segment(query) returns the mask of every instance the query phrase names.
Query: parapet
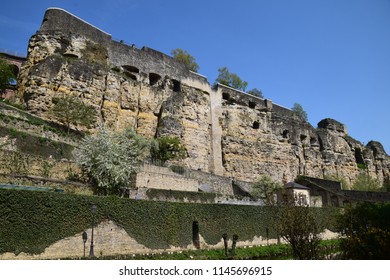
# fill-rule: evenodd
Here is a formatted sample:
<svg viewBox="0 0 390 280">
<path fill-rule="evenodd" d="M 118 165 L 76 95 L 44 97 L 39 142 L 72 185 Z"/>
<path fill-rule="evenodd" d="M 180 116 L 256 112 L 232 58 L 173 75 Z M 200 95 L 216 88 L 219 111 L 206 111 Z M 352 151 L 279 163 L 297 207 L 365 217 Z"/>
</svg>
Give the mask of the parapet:
<svg viewBox="0 0 390 280">
<path fill-rule="evenodd" d="M 72 14 L 62 9 L 58 8 L 49 8 L 45 13 L 44 18 L 41 25 L 40 31 L 48 32 L 55 31 L 60 31 L 65 33 L 78 34 L 90 38 L 94 41 L 106 45 L 111 40 L 112 36 Z"/>
<path fill-rule="evenodd" d="M 62 9 L 56 8 L 49 8 L 45 13 L 40 32 L 61 32 L 67 35 L 71 35 L 82 36 L 96 43 L 100 44 L 108 50 L 108 60 L 112 67 L 123 67 L 126 69 L 131 69 L 138 73 L 142 72 L 148 74 L 157 75 L 161 77 L 167 76 L 172 79 L 180 81 L 189 78 L 197 80 L 202 83 L 208 83 L 206 77 L 190 72 L 185 65 L 172 57 L 153 49 L 146 47 L 139 49 L 132 45 L 127 45 L 121 42 L 113 41 L 111 35 L 68 12 Z"/>
</svg>

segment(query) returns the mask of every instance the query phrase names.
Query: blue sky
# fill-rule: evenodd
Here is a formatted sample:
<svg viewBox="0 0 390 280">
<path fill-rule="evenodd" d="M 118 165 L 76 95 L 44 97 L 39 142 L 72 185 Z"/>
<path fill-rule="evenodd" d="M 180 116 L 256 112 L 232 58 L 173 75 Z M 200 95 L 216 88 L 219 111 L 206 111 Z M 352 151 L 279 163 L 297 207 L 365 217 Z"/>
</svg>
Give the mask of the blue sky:
<svg viewBox="0 0 390 280">
<path fill-rule="evenodd" d="M 255 87 L 263 91 L 264 96 L 283 106 L 291 108 L 295 102 L 300 103 L 307 112 L 311 124 L 315 127 L 320 120 L 329 117 L 346 124 L 350 136 L 366 144 L 371 140 L 380 141 L 389 154 L 390 150 L 389 108 L 390 102 L 390 0 L 263 0 L 219 1 L 151 0 L 145 1 L 137 0 L 83 1 L 79 0 L 51 1 L 14 0 L 3 3 L 0 12 L 0 48 L 26 54 L 29 37 L 39 29 L 45 10 L 49 7 L 61 7 L 109 33 L 117 40 L 123 40 L 138 47 L 147 46 L 168 54 L 175 48 L 181 48 L 193 55 L 200 66 L 199 73 L 208 77 L 209 82 L 213 83 L 218 74 L 217 68 L 225 66 L 249 83 L 248 90 Z"/>
</svg>

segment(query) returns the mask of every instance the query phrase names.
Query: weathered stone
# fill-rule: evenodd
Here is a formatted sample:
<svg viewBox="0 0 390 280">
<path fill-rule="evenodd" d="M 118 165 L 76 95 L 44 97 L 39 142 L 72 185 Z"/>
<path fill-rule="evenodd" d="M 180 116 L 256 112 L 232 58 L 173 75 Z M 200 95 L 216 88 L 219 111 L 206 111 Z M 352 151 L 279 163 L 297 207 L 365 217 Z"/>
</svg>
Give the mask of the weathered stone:
<svg viewBox="0 0 390 280">
<path fill-rule="evenodd" d="M 360 172 L 358 165 L 365 164 L 370 175 L 382 181 L 390 176 L 390 160 L 380 143 L 371 142 L 366 146 L 348 136 L 344 125 L 330 118 L 319 121 L 317 129 L 298 118 L 292 111 L 268 100 L 261 99 L 222 85 L 212 88 L 205 77 L 191 72 L 175 59 L 146 47 L 140 49 L 113 41 L 110 35 L 82 21 L 63 11 L 54 9 L 47 11 L 41 30 L 30 39 L 27 61 L 20 74 L 19 90 L 30 112 L 50 119 L 48 112 L 52 105 L 52 97 L 61 94 L 71 94 L 81 97 L 86 103 L 95 107 L 99 114 L 100 121 L 115 129 L 122 129 L 128 126 L 132 127 L 139 133 L 148 137 L 170 135 L 179 137 L 186 148 L 188 157 L 178 162 L 191 168 L 252 182 L 265 173 L 277 180 L 286 182 L 294 180 L 299 174 L 314 177 L 334 176 L 343 177 L 352 182 Z M 63 24 L 64 20 L 70 21 L 71 25 Z"/>
</svg>

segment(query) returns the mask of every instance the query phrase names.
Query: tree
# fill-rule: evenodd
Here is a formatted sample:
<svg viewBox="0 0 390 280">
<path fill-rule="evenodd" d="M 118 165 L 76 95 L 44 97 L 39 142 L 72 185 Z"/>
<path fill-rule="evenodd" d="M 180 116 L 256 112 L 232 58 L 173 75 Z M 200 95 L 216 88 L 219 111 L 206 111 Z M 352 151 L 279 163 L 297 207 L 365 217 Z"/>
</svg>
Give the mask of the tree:
<svg viewBox="0 0 390 280">
<path fill-rule="evenodd" d="M 318 250 L 321 240 L 321 233 L 325 230 L 324 221 L 319 216 L 317 212 L 320 209 L 313 208 L 306 205 L 296 205 L 292 203 L 284 205 L 279 208 L 277 222 L 278 231 L 281 237 L 291 245 L 294 259 L 319 259 Z"/>
<path fill-rule="evenodd" d="M 234 73 L 230 73 L 230 72 L 227 67 L 223 67 L 218 69 L 219 74 L 215 82 L 215 83 L 219 83 L 240 90 L 245 91 L 245 90 L 248 85 L 249 84 L 245 81 L 241 80 L 241 79 L 238 75 Z"/>
<path fill-rule="evenodd" d="M 186 157 L 187 156 L 187 152 L 185 148 L 178 137 L 166 136 L 161 136 L 163 137 L 158 137 L 156 140 L 156 145 L 151 146 L 151 155 L 154 160 L 156 160 L 160 161 L 164 163 L 169 160 L 176 159 L 181 159 Z"/>
<path fill-rule="evenodd" d="M 89 126 L 95 121 L 96 117 L 96 110 L 91 106 L 85 104 L 80 98 L 73 96 L 69 94 L 65 94 L 59 97 L 53 97 L 52 100 L 54 104 L 52 108 L 48 113 L 68 127 L 67 128 L 68 134 L 69 134 L 71 124 L 76 125 L 82 125 Z"/>
<path fill-rule="evenodd" d="M 119 187 L 128 185 L 132 177 L 132 174 L 137 171 L 140 163 L 150 155 L 150 148 L 151 142 L 141 136 L 136 134 L 133 129 L 128 128 L 120 132 L 112 132 L 103 127 L 98 130 L 96 134 L 87 136 L 83 139 L 79 147 L 74 153 L 75 161 L 87 175 L 91 182 L 96 185 L 99 193 L 106 194 L 118 192 Z"/>
<path fill-rule="evenodd" d="M 363 172 L 364 173 L 360 173 L 356 178 L 356 179 L 352 185 L 352 190 L 365 191 L 381 191 L 381 184 L 377 179 L 373 178 L 367 174 Z"/>
<path fill-rule="evenodd" d="M 252 192 L 251 194 L 255 197 L 263 200 L 266 205 L 270 206 L 274 206 L 276 202 L 276 195 L 278 191 L 280 191 L 283 186 L 279 183 L 273 181 L 271 177 L 267 175 L 262 175 L 259 180 L 252 184 Z"/>
<path fill-rule="evenodd" d="M 299 197 L 294 197 L 283 202 L 283 204 L 275 199 L 276 194 L 283 197 L 283 192 L 284 190 L 282 185 L 273 181 L 268 175 L 263 175 L 258 181 L 253 184 L 252 189 L 252 195 L 263 200 L 267 206 L 271 206 L 271 210 L 273 214 L 273 218 L 278 235 L 291 245 L 293 255 L 295 259 L 315 259 L 319 258 L 318 249 L 321 240 L 320 235 L 325 228 L 323 219 L 322 221 L 317 212 L 318 209 L 311 208 L 305 204 L 300 204 L 303 200 L 299 199 Z"/>
<path fill-rule="evenodd" d="M 262 91 L 258 90 L 260 89 L 254 88 L 250 90 L 247 93 L 254 96 L 261 98 L 264 98 Z"/>
<path fill-rule="evenodd" d="M 178 48 L 171 51 L 171 55 L 176 59 L 181 62 L 185 64 L 188 69 L 194 72 L 198 72 L 199 66 L 196 62 L 194 57 L 191 55 L 186 51 L 179 48 Z"/>
<path fill-rule="evenodd" d="M 16 78 L 11 65 L 8 64 L 4 59 L 0 58 L 0 95 L 2 95 L 10 84 L 11 80 Z"/>
<path fill-rule="evenodd" d="M 296 113 L 302 120 L 307 121 L 308 121 L 308 117 L 306 112 L 303 108 L 299 103 L 294 103 L 293 108 L 292 106 L 292 111 Z"/>
<path fill-rule="evenodd" d="M 346 259 L 359 259 L 363 260 L 382 259 L 386 260 L 390 259 L 390 221 L 388 218 L 390 215 L 390 203 L 384 203 L 378 204 L 365 202 L 354 205 L 345 207 L 344 211 L 340 213 L 338 221 L 338 230 L 342 235 L 341 243 L 340 247 Z"/>
</svg>

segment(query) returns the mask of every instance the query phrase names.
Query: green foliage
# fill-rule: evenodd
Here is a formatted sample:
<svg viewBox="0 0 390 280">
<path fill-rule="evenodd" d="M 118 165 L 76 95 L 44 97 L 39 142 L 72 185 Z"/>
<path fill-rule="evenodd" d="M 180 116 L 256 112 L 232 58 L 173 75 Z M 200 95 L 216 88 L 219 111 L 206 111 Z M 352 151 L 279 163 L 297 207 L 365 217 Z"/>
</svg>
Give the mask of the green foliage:
<svg viewBox="0 0 390 280">
<path fill-rule="evenodd" d="M 17 151 L 15 152 L 9 153 L 9 154 L 6 161 L 7 162 L 6 166 L 10 174 L 26 175 L 28 171 L 29 161 L 27 156 Z"/>
<path fill-rule="evenodd" d="M 0 189 L 0 254 L 7 252 L 37 254 L 41 253 L 49 246 L 59 240 L 80 233 L 80 243 L 82 232 L 91 226 L 92 216 L 90 209 L 92 204 L 98 205 L 94 224 L 110 219 L 120 226 L 133 238 L 139 243 L 151 249 L 166 248 L 173 246 L 180 246 L 185 247 L 192 243 L 192 225 L 195 220 L 199 223 L 200 233 L 208 244 L 216 244 L 221 241 L 223 232 L 231 236 L 238 233 L 240 240 L 250 240 L 255 236 L 266 236 L 266 228 L 270 228 L 269 239 L 276 239 L 276 233 L 273 229 L 272 209 L 265 207 L 215 204 L 175 203 L 133 200 L 110 196 L 105 197 L 76 195 L 63 193 L 41 192 Z M 83 252 L 79 252 L 81 257 Z"/>
<path fill-rule="evenodd" d="M 261 98 L 264 98 L 262 91 L 256 88 L 252 88 L 254 89 L 249 90 L 247 93 L 254 96 Z"/>
<path fill-rule="evenodd" d="M 80 98 L 67 94 L 69 95 L 63 95 L 59 97 L 53 97 L 52 100 L 54 105 L 48 113 L 61 122 L 66 126 L 68 130 L 68 135 L 70 130 L 70 125 L 80 125 L 89 126 L 95 121 L 96 117 L 96 110 L 91 106 L 86 105 Z"/>
<path fill-rule="evenodd" d="M 352 190 L 363 191 L 381 191 L 381 184 L 377 179 L 373 178 L 366 173 L 364 172 L 363 172 L 359 174 L 356 179 L 352 185 Z"/>
<path fill-rule="evenodd" d="M 119 187 L 128 185 L 133 173 L 138 169 L 139 164 L 149 156 L 150 142 L 141 136 L 137 135 L 132 129 L 128 128 L 120 132 L 112 132 L 103 127 L 99 129 L 96 134 L 87 136 L 83 139 L 79 147 L 74 154 L 76 162 L 88 176 L 92 182 L 97 185 L 98 191 L 103 194 L 116 193 Z"/>
<path fill-rule="evenodd" d="M 146 194 L 149 199 L 155 199 L 159 200 L 168 199 L 168 200 L 173 199 L 176 201 L 180 201 L 182 202 L 186 200 L 193 202 L 210 203 L 214 203 L 216 197 L 216 193 L 206 193 L 194 192 L 176 191 L 172 190 L 154 189 L 148 189 Z"/>
<path fill-rule="evenodd" d="M 156 145 L 151 146 L 151 155 L 153 160 L 158 160 L 164 162 L 175 159 L 181 159 L 186 157 L 187 156 L 187 152 L 185 148 L 178 137 L 166 136 L 161 136 L 163 137 L 158 137 L 156 140 Z"/>
<path fill-rule="evenodd" d="M 239 90 L 245 91 L 245 90 L 248 85 L 249 84 L 245 81 L 241 80 L 241 79 L 238 75 L 234 73 L 230 73 L 229 69 L 227 67 L 223 67 L 218 69 L 219 74 L 216 80 L 216 82 Z"/>
<path fill-rule="evenodd" d="M 198 72 L 199 66 L 196 62 L 195 58 L 186 51 L 179 48 L 178 48 L 171 51 L 172 56 L 179 61 L 185 64 L 188 69 L 194 72 Z"/>
<path fill-rule="evenodd" d="M 296 113 L 298 116 L 300 118 L 305 121 L 308 121 L 308 117 L 306 112 L 303 108 L 299 103 L 294 103 L 293 108 L 292 106 L 292 111 Z"/>
<path fill-rule="evenodd" d="M 56 159 L 60 159 L 65 158 L 71 159 L 72 157 L 73 146 L 67 144 L 49 140 L 43 142 L 40 137 L 39 137 L 15 130 L 16 129 L 8 129 L 0 126 L 0 137 L 9 136 L 14 139 L 14 143 L 17 147 L 18 151 L 24 154 L 36 155 L 45 158 L 47 158 L 51 156 Z"/>
<path fill-rule="evenodd" d="M 348 259 L 390 259 L 390 220 L 387 218 L 390 217 L 390 203 L 382 204 L 366 203 L 368 202 L 346 207 L 344 213 L 340 214 L 338 221 L 338 230 L 344 237 L 341 243 L 341 248 L 344 254 L 344 257 Z"/>
<path fill-rule="evenodd" d="M 264 175 L 252 185 L 252 192 L 251 194 L 255 197 L 263 200 L 266 205 L 275 205 L 277 191 L 281 190 L 283 186 L 279 183 L 273 181 L 271 177 L 267 175 Z"/>
<path fill-rule="evenodd" d="M 350 188 L 347 179 L 336 174 L 332 174 L 328 175 L 325 175 L 324 178 L 325 180 L 329 180 L 333 181 L 340 182 L 343 190 L 348 190 Z"/>
<path fill-rule="evenodd" d="M 277 224 L 279 233 L 291 246 L 294 259 L 319 259 L 319 252 L 318 248 L 321 242 L 320 234 L 325 230 L 325 222 L 321 216 L 320 209 L 307 206 L 286 205 L 279 208 L 277 215 L 278 224 Z"/>
<path fill-rule="evenodd" d="M 55 162 L 51 159 L 50 158 L 48 159 L 41 159 L 40 166 L 40 174 L 41 176 L 46 178 L 50 178 L 51 174 L 51 172 L 54 166 L 55 166 Z"/>
<path fill-rule="evenodd" d="M 4 59 L 0 58 L 0 93 L 1 95 L 10 84 L 10 80 L 16 78 L 11 65 L 8 64 Z"/>
</svg>

